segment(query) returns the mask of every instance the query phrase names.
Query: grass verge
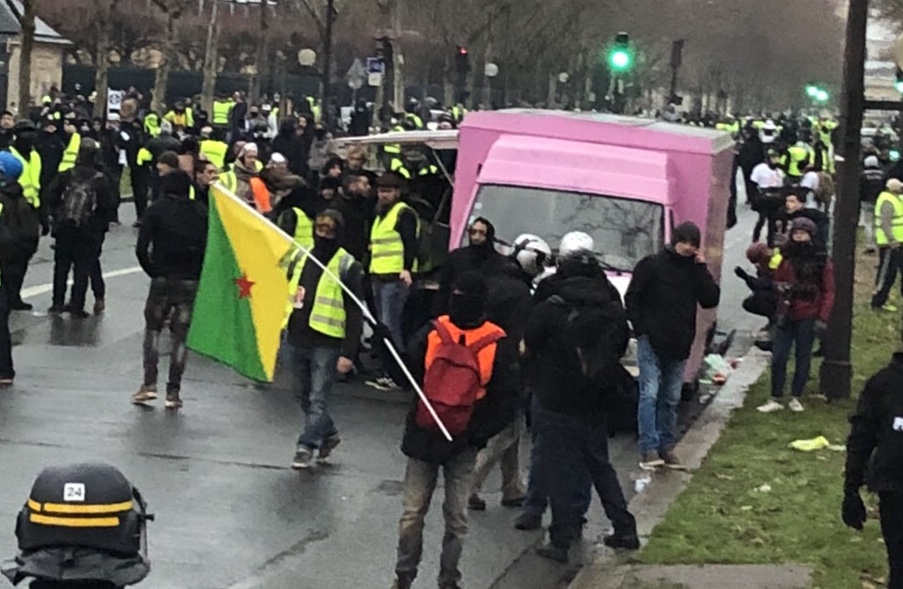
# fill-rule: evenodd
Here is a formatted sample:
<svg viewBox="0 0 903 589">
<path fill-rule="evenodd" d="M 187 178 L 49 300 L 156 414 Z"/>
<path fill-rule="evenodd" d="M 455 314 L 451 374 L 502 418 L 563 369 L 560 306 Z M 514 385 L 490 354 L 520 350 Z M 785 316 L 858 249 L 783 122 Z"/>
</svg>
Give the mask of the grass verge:
<svg viewBox="0 0 903 589">
<path fill-rule="evenodd" d="M 768 415 L 757 413 L 756 407 L 767 400 L 770 386 L 768 372 L 748 393 L 744 407 L 738 410 L 685 491 L 672 506 L 662 524 L 657 527 L 647 547 L 637 557 L 640 562 L 651 564 L 766 564 L 801 563 L 814 568 L 814 588 L 827 589 L 879 586 L 886 575 L 886 559 L 877 521 L 870 520 L 862 534 L 845 527 L 840 519 L 845 452 L 826 450 L 807 453 L 790 449 L 790 441 L 825 436 L 834 444 L 844 444 L 848 430 L 847 418 L 855 406 L 855 400 L 829 404 L 804 397 L 805 413 L 794 414 L 786 410 Z M 856 301 L 853 341 L 854 395 L 858 394 L 867 378 L 887 363 L 900 341 L 900 316 L 871 311 L 868 304 L 876 258 L 863 256 L 857 262 Z M 818 392 L 818 381 L 814 377 L 807 388 L 807 396 Z M 818 375 L 819 363 L 814 364 L 813 375 Z"/>
</svg>

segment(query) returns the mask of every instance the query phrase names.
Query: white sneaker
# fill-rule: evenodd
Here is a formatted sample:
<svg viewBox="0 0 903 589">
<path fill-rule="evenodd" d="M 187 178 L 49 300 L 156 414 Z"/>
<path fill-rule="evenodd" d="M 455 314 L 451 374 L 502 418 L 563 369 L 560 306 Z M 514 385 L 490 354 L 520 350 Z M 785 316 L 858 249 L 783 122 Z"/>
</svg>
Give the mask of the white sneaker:
<svg viewBox="0 0 903 589">
<path fill-rule="evenodd" d="M 800 401 L 794 397 L 788 404 L 789 409 L 794 412 L 803 412 L 804 408 Z"/>
<path fill-rule="evenodd" d="M 766 404 L 762 405 L 757 408 L 758 411 L 764 413 L 769 413 L 781 410 L 785 407 L 781 404 L 771 398 Z"/>
</svg>

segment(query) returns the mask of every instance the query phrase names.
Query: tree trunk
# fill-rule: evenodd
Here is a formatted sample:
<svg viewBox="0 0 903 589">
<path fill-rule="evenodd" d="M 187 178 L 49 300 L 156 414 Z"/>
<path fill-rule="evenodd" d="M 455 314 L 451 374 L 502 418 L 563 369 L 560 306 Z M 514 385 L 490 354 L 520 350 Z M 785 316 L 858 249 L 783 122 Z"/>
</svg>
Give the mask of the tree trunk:
<svg viewBox="0 0 903 589">
<path fill-rule="evenodd" d="M 249 91 L 249 103 L 257 102 L 260 96 L 267 63 L 269 43 L 268 34 L 269 25 L 267 18 L 267 2 L 261 2 L 259 16 L 259 25 L 260 39 L 257 46 L 257 52 L 255 58 L 255 64 L 256 74 L 252 76 Z"/>
<path fill-rule="evenodd" d="M 151 110 L 158 113 L 162 110 L 167 89 L 169 76 L 174 59 L 177 15 L 172 11 L 168 11 L 167 15 L 165 36 L 163 46 L 162 54 L 162 59 L 155 73 L 155 81 L 151 105 Z"/>
<path fill-rule="evenodd" d="M 221 26 L 218 16 L 219 0 L 212 0 L 212 6 L 210 20 L 208 27 L 204 58 L 201 100 L 202 107 L 212 119 L 214 96 L 219 63 L 219 53 L 218 49 Z"/>
<path fill-rule="evenodd" d="M 446 51 L 445 63 L 443 73 L 443 104 L 446 108 L 450 108 L 456 103 L 455 90 L 455 85 L 452 76 L 454 75 L 452 71 L 453 66 L 450 51 Z"/>
<path fill-rule="evenodd" d="M 328 115 L 331 120 L 331 110 L 330 106 L 332 75 L 334 35 L 334 25 L 336 14 L 334 0 L 327 0 L 325 20 L 325 29 L 323 37 L 323 52 L 322 83 L 320 99 L 322 111 L 324 115 Z M 327 123 L 330 129 L 335 125 L 336 121 L 328 120 Z"/>
<path fill-rule="evenodd" d="M 106 110 L 108 87 L 109 55 L 110 41 L 112 34 L 113 13 L 119 0 L 105 0 L 101 6 L 96 23 L 97 27 L 97 37 L 95 41 L 95 85 L 96 97 L 94 105 L 94 117 L 103 117 Z"/>
<path fill-rule="evenodd" d="M 37 0 L 22 0 L 23 12 L 21 19 L 21 43 L 19 57 L 19 73 L 18 80 L 19 88 L 17 108 L 20 117 L 27 117 L 31 100 L 31 65 L 35 34 L 35 24 Z"/>
<path fill-rule="evenodd" d="M 548 91 L 546 100 L 547 104 L 547 108 L 552 109 L 556 108 L 557 100 L 557 90 L 558 78 L 556 73 L 548 73 Z"/>
</svg>

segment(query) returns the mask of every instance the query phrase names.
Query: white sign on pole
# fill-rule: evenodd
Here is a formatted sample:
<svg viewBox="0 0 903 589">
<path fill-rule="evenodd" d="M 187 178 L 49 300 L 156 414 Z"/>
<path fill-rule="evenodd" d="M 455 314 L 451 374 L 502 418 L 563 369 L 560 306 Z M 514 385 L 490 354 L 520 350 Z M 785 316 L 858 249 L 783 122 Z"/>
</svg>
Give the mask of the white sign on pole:
<svg viewBox="0 0 903 589">
<path fill-rule="evenodd" d="M 897 38 L 895 46 L 894 55 L 896 64 L 899 68 L 903 69 L 903 34 Z"/>
<path fill-rule="evenodd" d="M 107 114 L 115 113 L 119 113 L 121 109 L 122 101 L 125 95 L 124 91 L 108 89 L 107 100 Z"/>
<path fill-rule="evenodd" d="M 383 81 L 383 73 L 370 73 L 368 76 L 368 85 L 372 87 L 378 87 L 382 85 Z"/>
</svg>

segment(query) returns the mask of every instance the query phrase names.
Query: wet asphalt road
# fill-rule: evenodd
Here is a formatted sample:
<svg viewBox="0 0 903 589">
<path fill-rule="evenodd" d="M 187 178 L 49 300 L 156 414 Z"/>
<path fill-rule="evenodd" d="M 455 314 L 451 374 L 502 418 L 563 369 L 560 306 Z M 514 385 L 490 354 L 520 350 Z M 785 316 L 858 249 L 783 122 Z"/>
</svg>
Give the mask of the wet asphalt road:
<svg viewBox="0 0 903 589">
<path fill-rule="evenodd" d="M 124 226 L 115 228 L 108 237 L 102 261 L 108 289 L 106 314 L 81 321 L 47 316 L 52 265 L 48 239 L 43 241 L 27 275 L 25 294 L 36 311 L 14 313 L 11 319 L 17 375 L 15 387 L 0 392 L 0 558 L 11 557 L 15 553 L 14 521 L 36 475 L 45 464 L 98 459 L 118 465 L 141 490 L 158 518 L 148 529 L 153 571 L 142 588 L 381 588 L 391 584 L 404 459 L 399 450 L 406 399 L 375 392 L 362 385 L 340 385 L 331 408 L 344 437 L 330 467 L 299 474 L 288 469 L 300 423 L 300 410 L 294 402 L 283 373 L 271 387 L 255 387 L 222 366 L 191 356 L 183 387 L 184 409 L 178 413 L 132 406 L 128 400 L 141 381 L 142 308 L 149 281 L 139 269 L 133 253 L 136 231 L 129 227 L 134 214 L 129 204 L 122 204 Z M 467 588 L 536 589 L 561 586 L 568 572 L 529 553 L 543 534 L 514 531 L 511 523 L 517 512 L 500 507 L 498 476 L 487 483 L 488 512 L 472 514 L 463 565 Z M 727 234 L 720 326 L 751 330 L 761 322 L 745 316 L 739 307 L 746 287 L 731 274 L 748 242 L 754 216 L 744 209 L 739 226 Z M 417 586 L 434 587 L 442 528 L 439 492 L 427 522 L 424 563 Z M 627 491 L 633 493 L 636 456 L 632 439 L 616 438 L 610 452 Z M 591 543 L 608 528 L 596 501 L 585 536 Z"/>
</svg>

